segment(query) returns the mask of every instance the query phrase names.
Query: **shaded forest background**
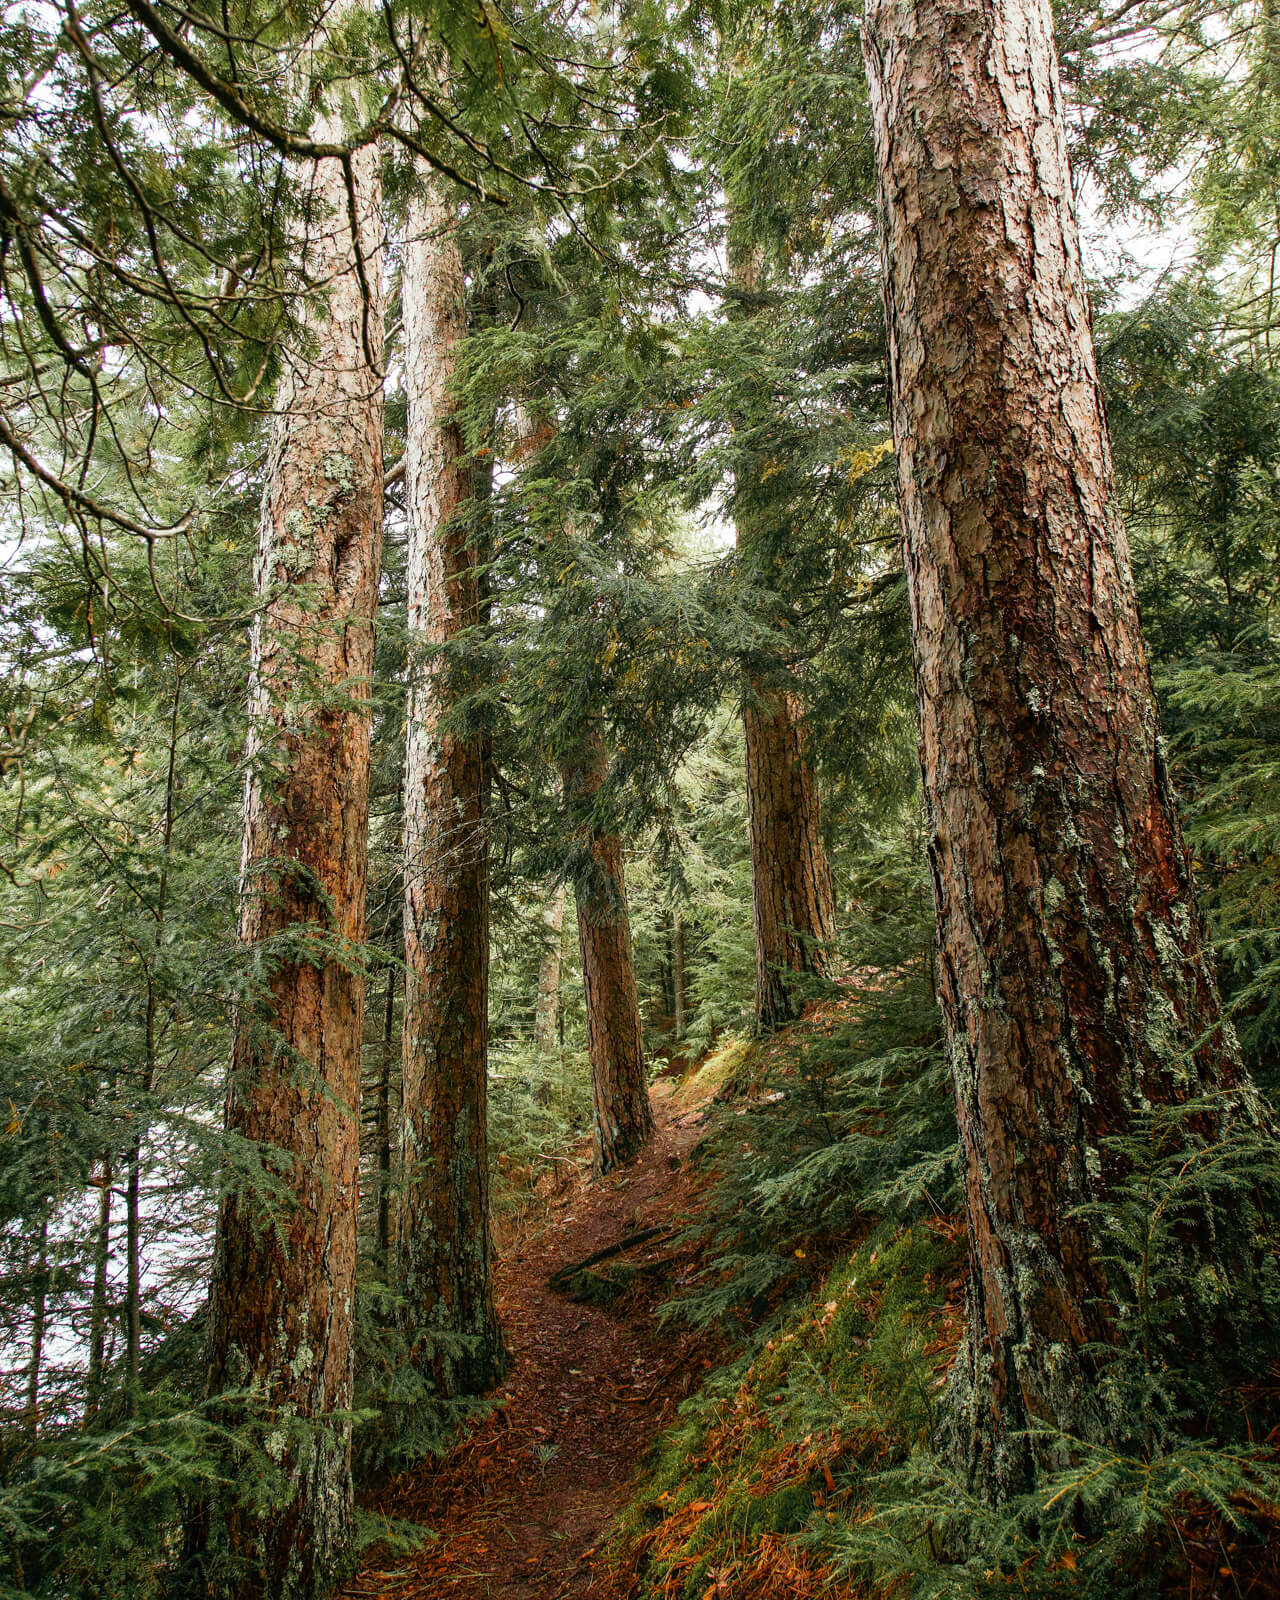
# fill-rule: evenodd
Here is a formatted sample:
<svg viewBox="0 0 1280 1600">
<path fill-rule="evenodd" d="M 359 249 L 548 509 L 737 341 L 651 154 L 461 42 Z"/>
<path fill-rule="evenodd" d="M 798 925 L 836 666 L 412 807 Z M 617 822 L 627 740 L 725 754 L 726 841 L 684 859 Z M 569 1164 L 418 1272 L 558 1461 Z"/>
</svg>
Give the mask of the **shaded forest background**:
<svg viewBox="0 0 1280 1600">
<path fill-rule="evenodd" d="M 717 1330 L 725 1362 L 661 1448 L 622 1535 L 634 1593 L 706 1595 L 728 1557 L 722 1523 L 661 1520 L 763 1470 L 753 1450 L 841 1439 L 743 1517 L 750 1551 L 790 1538 L 821 1582 L 861 1594 L 1276 1594 L 1274 1441 L 1280 1375 L 1273 1224 L 1278 1161 L 1264 1142 L 1188 1160 L 1186 1116 L 1131 1127 L 1104 1231 L 1135 1292 L 1118 1303 L 1120 1355 L 1099 1379 L 1117 1434 L 1087 1441 L 1021 1491 L 990 1496 L 948 1464 L 933 1337 L 961 1270 L 962 1187 L 941 1014 L 886 357 L 872 129 L 860 21 L 840 5 L 295 8 L 64 4 L 0 19 L 0 441 L 8 453 L 0 547 L 0 1118 L 0 1595 L 130 1596 L 191 1592 L 202 1506 L 240 1497 L 232 1529 L 268 1521 L 329 1423 L 207 1375 L 218 1208 L 241 1204 L 264 1256 L 296 1206 L 290 1162 L 223 1112 L 229 1064 L 273 1026 L 274 979 L 291 964 L 361 982 L 358 1234 L 350 1266 L 353 1393 L 341 1409 L 359 1485 L 448 1447 L 504 1364 L 501 1350 L 416 1327 L 408 1213 L 405 1152 L 441 1136 L 404 1127 L 426 999 L 406 1034 L 406 835 L 406 744 L 431 701 L 432 752 L 462 794 L 468 758 L 483 772 L 490 958 L 476 1050 L 488 1105 L 469 1179 L 501 1230 L 555 1162 L 626 1161 L 646 1132 L 601 1116 L 599 1060 L 638 1077 L 729 1061 L 708 1137 L 702 1274 L 667 1313 Z M 1271 1104 L 1280 1088 L 1280 387 L 1275 269 L 1280 241 L 1280 23 L 1268 5 L 1125 3 L 1054 8 L 1067 126 L 1115 473 L 1164 735 L 1223 991 L 1248 1074 Z M 250 635 L 279 596 L 255 565 L 262 506 L 280 477 L 282 395 L 298 395 L 340 313 L 381 374 L 381 573 L 373 563 L 368 673 L 290 664 L 278 702 L 282 741 L 311 714 L 369 721 L 368 877 L 354 934 L 309 879 L 312 912 L 262 943 L 243 937 L 245 792 L 272 793 L 275 748 L 249 739 Z M 439 520 L 465 601 L 424 644 L 414 477 L 437 444 L 411 439 L 410 394 L 446 395 L 457 482 Z M 583 968 L 607 973 L 620 910 L 633 947 L 637 1035 L 593 1052 Z M 339 230 L 310 183 L 324 144 L 370 242 L 355 279 L 323 254 Z M 824 869 L 762 939 L 761 860 L 796 855 L 802 834 Z M 338 1570 L 242 1580 L 234 1531 L 213 1593 L 321 1593 Z M 1175 1324 L 1189 1295 L 1234 1352 L 1229 1372 L 1187 1350 Z M 432 372 L 409 342 L 454 253 L 461 303 L 435 314 Z M 732 1396 L 766 1420 L 742 1450 L 715 1431 Z M 1201 1228 L 1223 1267 L 1182 1280 L 1187 1236 Z M 1230 1263 L 1254 1251 L 1266 1262 L 1239 1304 Z M 760 797 L 804 771 L 813 790 L 776 798 L 772 833 Z M 727 1593 L 774 1593 L 748 1564 Z M 809 1008 L 827 1024 L 765 1041 Z M 302 561 L 297 614 L 319 605 Z"/>
</svg>

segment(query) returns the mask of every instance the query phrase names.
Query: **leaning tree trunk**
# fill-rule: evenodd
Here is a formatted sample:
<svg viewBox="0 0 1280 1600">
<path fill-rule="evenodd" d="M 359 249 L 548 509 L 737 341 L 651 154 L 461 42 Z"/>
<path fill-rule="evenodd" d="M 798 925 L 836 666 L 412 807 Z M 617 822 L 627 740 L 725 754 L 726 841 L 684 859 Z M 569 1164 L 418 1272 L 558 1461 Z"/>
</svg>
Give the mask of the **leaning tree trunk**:
<svg viewBox="0 0 1280 1600">
<path fill-rule="evenodd" d="M 579 882 L 576 897 L 592 1081 L 596 1170 L 602 1174 L 633 1160 L 655 1132 L 645 1069 L 643 1040 L 625 888 L 621 842 L 616 834 L 591 835 L 592 874 L 588 882 Z M 607 758 L 602 737 L 594 727 L 563 774 L 565 797 L 581 807 L 599 790 L 607 774 Z"/>
<path fill-rule="evenodd" d="M 1034 1426 L 1102 1439 L 1108 1428 L 1087 1347 L 1116 1337 L 1097 1213 L 1083 1209 L 1114 1192 L 1119 1160 L 1107 1138 L 1133 1128 L 1142 1110 L 1226 1087 L 1249 1119 L 1260 1116 L 1222 1012 L 1158 733 L 1124 530 L 1117 513 L 1077 238 L 1049 0 L 871 0 L 864 37 L 879 169 L 890 367 L 939 949 L 939 984 L 958 1105 L 972 1269 L 968 1333 L 955 1376 L 960 1451 L 984 1489 L 998 1495 L 1024 1482 L 1038 1452 L 1018 1432 Z M 1188 1280 L 1211 1264 L 1209 1241 L 1186 1237 Z"/>
<path fill-rule="evenodd" d="M 265 1442 L 281 1476 L 278 1496 L 228 1491 L 222 1503 L 196 1517 L 192 1545 L 209 1567 L 228 1557 L 235 1566 L 209 1583 L 222 1596 L 302 1597 L 322 1590 L 348 1558 L 352 1516 L 349 1420 L 353 1396 L 352 1316 L 355 1281 L 363 983 L 358 952 L 365 938 L 370 686 L 382 532 L 382 331 L 379 153 L 367 147 L 351 159 L 357 237 L 353 238 L 343 166 L 333 157 L 315 161 L 303 178 L 312 198 L 304 271 L 323 291 L 306 310 L 305 339 L 286 358 L 263 503 L 255 577 L 259 608 L 253 627 L 239 937 L 263 983 L 261 997 L 243 1008 L 237 1022 L 226 1110 L 227 1130 L 268 1150 L 288 1200 L 281 1206 L 247 1185 L 233 1187 L 220 1208 L 210 1304 L 210 1393 L 252 1389 L 261 1414 L 274 1421 Z M 327 110 L 315 118 L 317 140 L 340 140 L 343 119 Z"/>
<path fill-rule="evenodd" d="M 401 1121 L 402 1193 L 398 1216 L 398 1282 L 412 1362 L 442 1396 L 479 1392 L 499 1380 L 506 1362 L 493 1294 L 487 1135 L 487 1034 L 489 915 L 486 754 L 483 735 L 453 725 L 465 673 L 438 653 L 480 622 L 481 591 L 466 528 L 452 521 L 473 490 L 450 391 L 466 329 L 465 287 L 453 208 L 429 186 L 409 208 L 402 293 L 408 414 L 406 481 L 409 514 L 408 609 L 410 664 L 404 816 L 404 915 L 406 978 Z"/>
<path fill-rule="evenodd" d="M 806 979 L 828 977 L 835 930 L 834 886 L 822 834 L 818 784 L 803 702 L 795 687 L 780 685 L 758 673 L 747 673 L 743 702 L 756 964 L 755 1028 L 758 1034 L 769 1034 L 799 1016 Z M 750 465 L 739 472 L 736 488 L 738 548 L 747 559 L 759 558 L 761 540 L 751 503 L 761 491 L 760 475 Z M 741 289 L 759 290 L 763 272 L 759 251 L 737 248 L 730 252 L 734 276 Z"/>
</svg>

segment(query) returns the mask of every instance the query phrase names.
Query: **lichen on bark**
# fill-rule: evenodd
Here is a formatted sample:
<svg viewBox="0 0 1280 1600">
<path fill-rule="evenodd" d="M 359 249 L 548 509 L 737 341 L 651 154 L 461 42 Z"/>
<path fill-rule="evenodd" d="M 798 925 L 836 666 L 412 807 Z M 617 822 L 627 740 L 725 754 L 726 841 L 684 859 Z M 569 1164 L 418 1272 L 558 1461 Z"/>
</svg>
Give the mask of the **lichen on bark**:
<svg viewBox="0 0 1280 1600">
<path fill-rule="evenodd" d="M 252 630 L 239 935 L 263 991 L 238 1012 L 225 1123 L 238 1138 L 265 1149 L 286 1193 L 283 1204 L 247 1184 L 232 1186 L 220 1206 L 210 1298 L 209 1392 L 248 1390 L 281 1479 L 272 1497 L 225 1488 L 192 1514 L 187 1545 L 194 1566 L 219 1594 L 250 1600 L 310 1596 L 340 1577 L 349 1556 L 353 1513 L 350 1459 L 363 975 L 358 953 L 364 941 L 369 767 L 369 702 L 382 535 L 381 206 L 378 151 L 369 146 L 350 159 L 356 226 L 353 235 L 342 163 L 325 157 L 299 170 L 312 219 L 302 259 L 308 282 L 326 284 L 323 300 L 304 300 L 305 338 L 285 356 L 261 515 L 255 579 L 259 603 Z M 318 140 L 339 140 L 344 126 L 341 111 L 321 105 L 313 124 Z M 340 27 L 351 5 L 341 5 L 326 19 L 326 31 Z M 324 465 L 340 456 L 346 466 L 338 479 Z"/>
<path fill-rule="evenodd" d="M 447 647 L 482 621 L 477 562 L 459 517 L 475 487 L 451 392 L 466 326 L 465 284 L 457 235 L 456 205 L 424 174 L 421 191 L 407 209 L 402 290 L 408 423 L 406 455 L 409 533 L 407 572 L 410 649 L 404 796 L 404 927 L 406 974 L 396 1284 L 410 1362 L 441 1398 L 484 1391 L 500 1379 L 507 1363 L 493 1292 L 487 1123 L 489 884 L 486 757 L 482 735 L 455 726 L 460 675 Z"/>
<path fill-rule="evenodd" d="M 955 1367 L 950 1401 L 955 1447 L 977 1483 L 1001 1496 L 1062 1455 L 1061 1433 L 1103 1441 L 1114 1423 L 1099 1400 L 1097 1354 L 1116 1338 L 1116 1298 L 1097 1210 L 1124 1177 L 1119 1149 L 1151 1108 L 1211 1098 L 1200 1133 L 1214 1138 L 1232 1125 L 1267 1130 L 1223 1015 L 1162 748 L 1122 522 L 1117 513 L 1078 242 L 1049 0 L 871 0 L 863 34 L 877 155 L 890 376 L 914 651 L 929 855 L 938 925 L 938 992 L 948 1036 L 959 1123 L 971 1265 L 968 1332 Z M 1213 1240 L 1189 1231 L 1187 1261 L 1211 1261 Z"/>
</svg>

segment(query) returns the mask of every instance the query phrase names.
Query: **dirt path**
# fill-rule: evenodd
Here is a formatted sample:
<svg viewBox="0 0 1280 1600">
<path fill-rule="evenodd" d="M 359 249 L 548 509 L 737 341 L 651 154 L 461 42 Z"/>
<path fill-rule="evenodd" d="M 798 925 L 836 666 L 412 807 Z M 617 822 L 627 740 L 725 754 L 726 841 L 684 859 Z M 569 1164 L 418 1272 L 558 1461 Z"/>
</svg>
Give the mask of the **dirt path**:
<svg viewBox="0 0 1280 1600">
<path fill-rule="evenodd" d="M 654 1097 L 659 1133 L 653 1145 L 634 1166 L 603 1179 L 581 1182 L 550 1201 L 545 1223 L 524 1230 L 498 1268 L 498 1291 L 513 1368 L 498 1397 L 500 1404 L 444 1462 L 430 1462 L 397 1480 L 378 1509 L 425 1524 L 438 1535 L 415 1554 L 368 1567 L 343 1593 L 356 1600 L 577 1600 L 592 1593 L 592 1556 L 647 1445 L 706 1368 L 690 1335 L 655 1327 L 651 1303 L 670 1292 L 669 1281 L 646 1290 L 644 1275 L 622 1301 L 603 1310 L 552 1291 L 546 1281 L 553 1271 L 616 1242 L 635 1229 L 678 1224 L 694 1184 L 686 1162 L 701 1129 L 702 1113 L 659 1085 Z M 672 1245 L 660 1238 L 626 1254 L 631 1266 L 660 1262 L 672 1255 Z"/>
</svg>

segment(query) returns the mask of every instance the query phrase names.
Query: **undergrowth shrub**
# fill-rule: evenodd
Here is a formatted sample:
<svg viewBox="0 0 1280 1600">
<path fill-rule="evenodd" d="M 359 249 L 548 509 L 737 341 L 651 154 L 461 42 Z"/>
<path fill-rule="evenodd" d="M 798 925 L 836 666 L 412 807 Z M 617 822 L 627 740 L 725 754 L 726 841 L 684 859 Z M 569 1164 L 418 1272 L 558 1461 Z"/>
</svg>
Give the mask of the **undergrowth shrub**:
<svg viewBox="0 0 1280 1600">
<path fill-rule="evenodd" d="M 1105 1238 L 1115 1342 L 1091 1351 L 1110 1434 L 1103 1442 L 1056 1436 L 1053 1458 L 1065 1464 L 1004 1505 L 991 1506 L 952 1465 L 947 1374 L 961 1328 L 965 1267 L 952 1100 L 930 980 L 928 908 L 891 852 L 881 881 L 900 890 L 890 909 L 876 900 L 857 930 L 858 965 L 840 997 L 815 1003 L 804 1023 L 742 1054 L 703 1151 L 717 1175 L 699 1233 L 705 1262 L 700 1279 L 666 1314 L 737 1331 L 742 1355 L 715 1374 L 660 1443 L 622 1533 L 621 1571 L 632 1595 L 675 1600 L 816 1594 L 828 1588 L 856 1596 L 948 1600 L 1014 1595 L 1034 1600 L 1150 1600 L 1175 1593 L 1199 1600 L 1280 1594 L 1280 1299 L 1276 1220 L 1280 1215 L 1280 1161 L 1274 1139 L 1203 1103 L 1154 1109 L 1109 1149 L 1117 1178 L 1095 1221 Z M 1221 1271 L 1188 1273 L 1185 1246 L 1194 1231 L 1211 1230 Z"/>
<path fill-rule="evenodd" d="M 898 1461 L 932 1434 L 947 1352 L 957 1336 L 957 1315 L 946 1294 L 958 1284 L 960 1254 L 954 1223 L 918 1223 L 902 1229 L 879 1228 L 824 1280 L 817 1293 L 793 1303 L 749 1351 L 721 1371 L 682 1409 L 680 1421 L 660 1442 L 642 1496 L 633 1503 L 622 1531 L 629 1548 L 626 1577 L 664 1600 L 700 1600 L 713 1584 L 726 1594 L 816 1592 L 824 1583 L 827 1538 L 849 1510 L 868 1471 Z"/>
<path fill-rule="evenodd" d="M 959 1218 L 880 1222 L 820 1283 L 795 1290 L 740 1356 L 682 1408 L 679 1424 L 662 1440 L 625 1529 L 625 1570 L 640 1594 L 678 1600 L 777 1593 L 794 1599 L 836 1585 L 843 1594 L 942 1600 L 1018 1595 L 1034 1600 L 1152 1600 L 1161 1595 L 1258 1596 L 1280 1593 L 1280 1346 L 1274 1247 L 1275 1148 L 1254 1135 L 1204 1138 L 1204 1106 L 1154 1113 L 1124 1141 L 1128 1172 L 1108 1206 L 1118 1342 L 1094 1351 L 1105 1412 L 1115 1423 L 1105 1442 L 1055 1436 L 1060 1470 L 1045 1473 L 1031 1491 L 993 1507 L 949 1460 L 948 1368 L 962 1328 L 963 1230 Z M 1225 1282 L 1187 1282 L 1180 1247 L 1191 1226 L 1214 1226 L 1226 1259 L 1250 1249 L 1255 1257 L 1250 1304 L 1228 1299 Z M 1197 1321 L 1214 1314 L 1222 1348 L 1187 1349 L 1185 1327 L 1191 1301 Z"/>
<path fill-rule="evenodd" d="M 494 1402 L 488 1396 L 441 1398 L 421 1374 L 419 1361 L 410 1358 L 397 1309 L 400 1299 L 382 1263 L 372 1253 L 363 1260 L 356 1310 L 357 1402 L 360 1420 L 353 1441 L 357 1477 L 365 1483 L 427 1457 L 444 1455 L 457 1440 L 459 1429 L 487 1411 Z M 489 1078 L 489 1125 L 491 1150 L 496 1153 L 491 1170 L 492 1214 L 500 1226 L 535 1197 L 540 1180 L 571 1159 L 564 1153 L 591 1128 L 590 1069 L 572 1051 L 545 1058 L 526 1043 L 494 1052 Z M 464 1339 L 437 1331 L 431 1337 L 450 1343 L 454 1357 L 465 1356 Z"/>
<path fill-rule="evenodd" d="M 495 1052 L 490 1072 L 488 1109 L 491 1150 L 498 1153 L 492 1169 L 494 1210 L 499 1216 L 523 1204 L 540 1178 L 548 1173 L 551 1162 L 567 1160 L 566 1152 L 591 1129 L 592 1112 L 590 1070 L 586 1060 L 573 1052 L 561 1052 L 550 1058 L 540 1057 L 531 1044 Z"/>
<path fill-rule="evenodd" d="M 445 1456 L 466 1423 L 486 1413 L 492 1402 L 486 1397 L 441 1397 L 421 1371 L 419 1360 L 411 1353 L 404 1331 L 405 1319 L 397 1313 L 404 1302 L 376 1265 L 368 1263 L 359 1283 L 356 1301 L 356 1409 L 353 1442 L 353 1469 L 358 1483 L 369 1486 L 387 1471 L 396 1471 L 424 1458 Z M 466 1340 L 438 1329 L 430 1337 L 456 1359 L 467 1356 Z"/>
<path fill-rule="evenodd" d="M 719 1174 L 709 1205 L 694 1230 L 709 1262 L 701 1277 L 664 1315 L 694 1322 L 752 1325 L 816 1281 L 838 1252 L 876 1220 L 911 1221 L 950 1214 L 958 1202 L 955 1118 L 932 985 L 932 913 L 918 872 L 888 845 L 872 861 L 861 884 L 861 915 L 850 937 L 857 965 L 843 985 L 818 990 L 804 1024 L 744 1048 L 720 1097 L 700 1157 Z"/>
<path fill-rule="evenodd" d="M 1221 980 L 1252 1077 L 1274 1095 L 1280 1091 L 1280 649 L 1274 626 L 1257 625 L 1240 633 L 1231 652 L 1207 651 L 1164 667 L 1158 679 L 1168 711 L 1177 774 L 1186 795 L 1189 835 L 1198 855 L 1199 899 L 1213 926 Z"/>
<path fill-rule="evenodd" d="M 166 1591 L 166 1569 L 180 1543 L 183 1518 L 191 1498 L 209 1490 L 224 1474 L 225 1451 L 234 1446 L 248 1467 L 269 1478 L 274 1466 L 247 1435 L 233 1435 L 215 1419 L 212 1408 L 163 1381 L 154 1391 L 137 1395 L 133 1413 L 48 1432 L 27 1450 L 7 1450 L 0 1487 L 0 1597 L 77 1595 L 85 1600 L 158 1600 Z"/>
</svg>

